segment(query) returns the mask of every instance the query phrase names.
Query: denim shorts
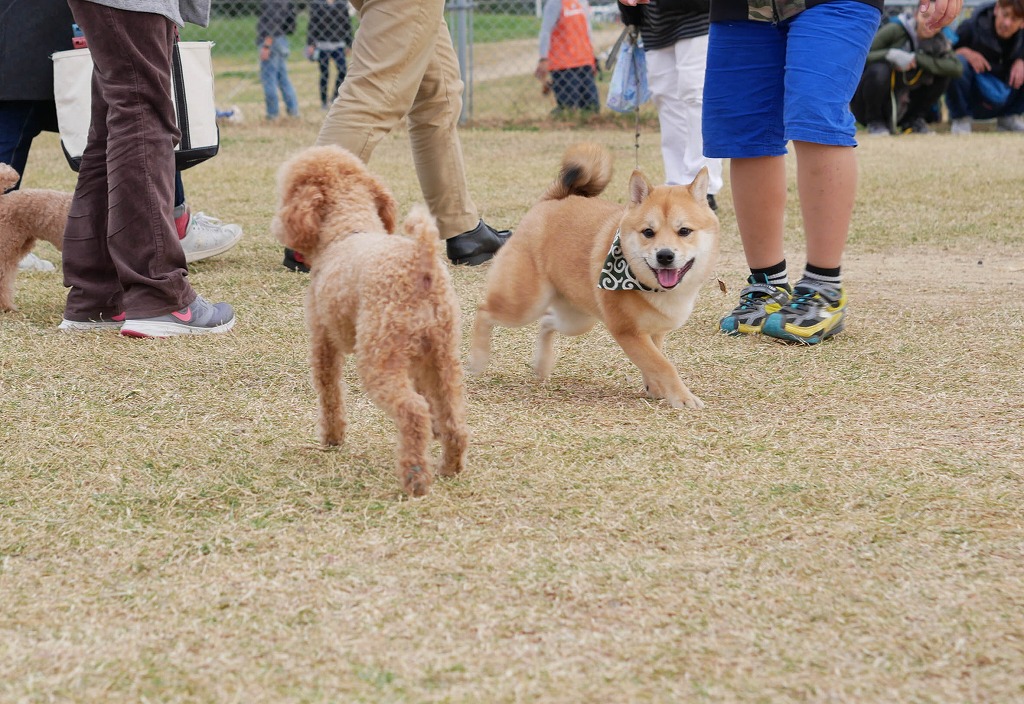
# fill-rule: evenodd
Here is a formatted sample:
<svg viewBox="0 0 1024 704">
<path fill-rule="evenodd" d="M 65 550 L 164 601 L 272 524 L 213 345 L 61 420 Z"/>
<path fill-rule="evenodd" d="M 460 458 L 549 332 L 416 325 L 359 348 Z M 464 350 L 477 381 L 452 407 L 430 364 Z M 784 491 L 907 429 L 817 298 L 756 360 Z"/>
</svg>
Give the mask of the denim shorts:
<svg viewBox="0 0 1024 704">
<path fill-rule="evenodd" d="M 861 78 L 870 45 L 880 24 L 880 10 L 856 0 L 836 0 L 816 5 L 778 24 L 756 21 L 715 22 L 711 24 L 703 102 L 703 128 L 704 156 L 711 158 L 737 158 L 786 155 L 786 143 L 791 140 L 838 146 L 856 146 L 856 126 L 849 105 Z"/>
</svg>

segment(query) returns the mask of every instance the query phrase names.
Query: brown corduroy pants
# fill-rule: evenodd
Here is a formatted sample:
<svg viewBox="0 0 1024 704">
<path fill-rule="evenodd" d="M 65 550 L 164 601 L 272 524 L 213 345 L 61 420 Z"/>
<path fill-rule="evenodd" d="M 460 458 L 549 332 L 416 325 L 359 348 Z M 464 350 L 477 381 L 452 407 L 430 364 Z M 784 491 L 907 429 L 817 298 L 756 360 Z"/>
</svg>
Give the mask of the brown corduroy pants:
<svg viewBox="0 0 1024 704">
<path fill-rule="evenodd" d="M 187 279 L 187 264 L 173 223 L 174 165 L 173 149 L 180 137 L 175 121 L 171 93 L 170 62 L 175 25 L 162 15 L 121 10 L 82 0 L 68 0 L 76 22 L 83 28 L 94 62 L 91 92 L 91 125 L 64 235 L 64 283 L 69 289 L 64 318 L 78 321 L 106 319 L 126 311 L 129 318 L 153 317 L 189 306 L 196 296 Z"/>
</svg>

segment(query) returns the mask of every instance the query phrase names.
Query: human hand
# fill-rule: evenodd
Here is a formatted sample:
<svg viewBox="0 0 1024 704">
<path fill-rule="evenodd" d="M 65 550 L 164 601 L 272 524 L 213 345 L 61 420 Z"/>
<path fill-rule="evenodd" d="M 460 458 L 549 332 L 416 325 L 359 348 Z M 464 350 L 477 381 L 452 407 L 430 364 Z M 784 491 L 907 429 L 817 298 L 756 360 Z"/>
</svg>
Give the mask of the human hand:
<svg viewBox="0 0 1024 704">
<path fill-rule="evenodd" d="M 305 54 L 306 58 L 311 60 L 313 56 L 314 49 L 314 45 L 307 45 L 305 48 Z"/>
<path fill-rule="evenodd" d="M 919 12 L 923 13 L 927 20 L 926 25 L 932 29 L 940 29 L 952 23 L 962 10 L 963 0 L 919 0 Z"/>
<path fill-rule="evenodd" d="M 269 60 L 270 56 L 270 47 L 263 44 L 260 48 L 259 56 L 261 61 L 265 61 Z"/>
<path fill-rule="evenodd" d="M 548 72 L 548 66 L 547 59 L 540 59 L 534 72 L 534 76 L 539 80 L 546 81 Z"/>
<path fill-rule="evenodd" d="M 975 50 L 966 47 L 962 47 L 956 51 L 957 54 L 964 57 L 975 72 L 976 73 L 983 73 L 991 70 L 991 66 L 987 59 L 980 53 Z"/>
<path fill-rule="evenodd" d="M 1010 72 L 1008 83 L 1010 87 L 1016 90 L 1017 89 L 1024 85 L 1024 60 L 1018 59 L 1013 62 Z"/>
</svg>

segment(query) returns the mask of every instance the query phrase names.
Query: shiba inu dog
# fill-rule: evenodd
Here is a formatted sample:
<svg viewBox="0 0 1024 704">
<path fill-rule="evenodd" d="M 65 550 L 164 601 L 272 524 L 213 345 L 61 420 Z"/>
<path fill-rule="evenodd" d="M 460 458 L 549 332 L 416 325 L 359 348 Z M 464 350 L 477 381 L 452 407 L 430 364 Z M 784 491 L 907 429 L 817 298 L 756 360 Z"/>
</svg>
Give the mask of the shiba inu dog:
<svg viewBox="0 0 1024 704">
<path fill-rule="evenodd" d="M 585 143 L 571 146 L 564 155 L 559 176 L 536 205 L 529 210 L 493 262 L 474 323 L 468 368 L 470 373 L 483 373 L 488 362 L 493 327 L 521 327 L 539 319 L 540 327 L 532 366 L 540 380 L 547 380 L 553 367 L 555 333 L 574 336 L 588 332 L 600 320 L 641 372 L 648 395 L 666 400 L 674 407 L 702 408 L 704 403 L 689 390 L 661 349 L 667 333 L 680 327 L 690 316 L 700 287 L 712 272 L 717 255 L 719 222 L 707 203 L 708 175 L 704 168 L 689 186 L 653 186 L 639 170 L 633 172 L 628 184 L 629 203 L 625 206 L 597 198 L 611 180 L 611 155 L 600 145 Z"/>
</svg>

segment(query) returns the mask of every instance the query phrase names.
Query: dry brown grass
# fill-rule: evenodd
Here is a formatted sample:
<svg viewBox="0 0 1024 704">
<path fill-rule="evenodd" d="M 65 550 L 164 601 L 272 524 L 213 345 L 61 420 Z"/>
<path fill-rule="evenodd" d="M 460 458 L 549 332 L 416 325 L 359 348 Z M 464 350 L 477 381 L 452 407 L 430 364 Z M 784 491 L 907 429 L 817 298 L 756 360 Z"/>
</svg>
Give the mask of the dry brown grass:
<svg viewBox="0 0 1024 704">
<path fill-rule="evenodd" d="M 533 329 L 497 332 L 491 370 L 468 385 L 472 443 L 464 476 L 438 482 L 426 500 L 404 500 L 391 472 L 394 427 L 352 384 L 349 443 L 337 453 L 318 450 L 301 307 L 306 278 L 284 271 L 268 230 L 276 165 L 313 139 L 318 126 L 314 105 L 299 124 L 225 126 L 222 155 L 185 175 L 194 207 L 243 224 L 247 235 L 236 250 L 193 266 L 192 281 L 202 294 L 234 303 L 240 319 L 234 333 L 213 339 L 137 341 L 104 334 L 64 335 L 57 332 L 64 294 L 59 275 L 21 275 L 17 311 L 0 322 L 0 701 L 722 702 L 1004 702 L 1024 700 L 1024 528 L 1022 524 L 1024 257 L 1021 253 L 1021 137 L 997 133 L 865 141 L 859 152 L 862 181 L 845 274 L 853 307 L 848 331 L 826 345 L 806 349 L 716 335 L 715 321 L 732 304 L 745 272 L 727 194 L 722 198 L 723 250 L 719 273 L 732 290 L 723 297 L 710 282 L 689 325 L 668 338 L 669 354 L 707 409 L 682 413 L 642 398 L 638 373 L 604 331 L 564 342 L 551 384 L 538 387 L 528 376 Z M 591 137 L 614 148 L 620 199 L 633 161 L 631 130 L 539 132 L 468 130 L 463 135 L 475 197 L 489 222 L 512 226 L 554 174 L 557 157 L 569 141 Z M 370 166 L 392 186 L 404 211 L 420 198 L 404 135 L 384 141 Z M 26 185 L 72 188 L 73 180 L 49 137 L 34 150 Z M 453 270 L 468 326 L 486 271 L 484 267 Z M 661 176 L 656 134 L 642 137 L 641 163 L 654 179 Z M 795 201 L 790 210 L 792 269 L 803 265 Z"/>
</svg>

